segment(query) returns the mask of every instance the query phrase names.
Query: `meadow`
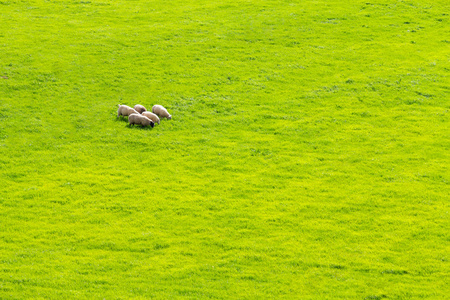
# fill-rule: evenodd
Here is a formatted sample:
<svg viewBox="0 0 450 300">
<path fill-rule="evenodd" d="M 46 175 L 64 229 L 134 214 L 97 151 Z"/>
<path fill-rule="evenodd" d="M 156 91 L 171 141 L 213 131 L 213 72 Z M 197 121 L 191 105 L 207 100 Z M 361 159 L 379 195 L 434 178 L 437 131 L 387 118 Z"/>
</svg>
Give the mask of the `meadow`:
<svg viewBox="0 0 450 300">
<path fill-rule="evenodd" d="M 449 182 L 450 144 L 449 115 L 450 3 L 446 0 L 311 0 L 223 1 L 97 0 L 86 1 L 0 0 L 0 299 L 436 299 L 445 299 L 450 293 Z M 126 120 L 117 118 L 117 104 L 150 106 L 162 103 L 174 117 L 152 128 L 128 127 Z"/>
</svg>

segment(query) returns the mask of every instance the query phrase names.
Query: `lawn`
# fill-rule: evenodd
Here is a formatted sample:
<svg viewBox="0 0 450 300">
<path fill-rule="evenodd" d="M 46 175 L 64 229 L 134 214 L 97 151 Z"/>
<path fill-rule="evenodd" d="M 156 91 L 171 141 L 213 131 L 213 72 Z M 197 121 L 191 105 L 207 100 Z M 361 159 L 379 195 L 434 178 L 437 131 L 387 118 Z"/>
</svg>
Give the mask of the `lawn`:
<svg viewBox="0 0 450 300">
<path fill-rule="evenodd" d="M 88 1 L 0 0 L 0 299 L 181 299 L 445 299 L 449 293 L 450 105 L 450 4 L 445 0 L 384 0 L 224 1 L 97 0 Z M 117 118 L 117 104 L 139 104 L 149 109 L 155 104 L 164 105 L 173 116 L 153 128 L 129 127 L 126 118 Z"/>
</svg>

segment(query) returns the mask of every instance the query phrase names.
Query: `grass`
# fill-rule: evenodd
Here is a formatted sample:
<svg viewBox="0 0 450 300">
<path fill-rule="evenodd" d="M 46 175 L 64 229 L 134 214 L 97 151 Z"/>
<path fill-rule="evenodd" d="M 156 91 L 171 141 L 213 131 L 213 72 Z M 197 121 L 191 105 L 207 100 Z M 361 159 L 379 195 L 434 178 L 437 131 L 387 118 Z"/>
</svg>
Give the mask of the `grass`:
<svg viewBox="0 0 450 300">
<path fill-rule="evenodd" d="M 444 299 L 450 292 L 447 283 L 449 272 L 449 143 L 449 4 L 445 1 L 260 1 L 25 1 L 0 0 L 0 299 L 101 299 L 153 298 L 280 299 Z M 165 105 L 174 118 L 152 129 L 131 128 L 115 117 L 118 104 Z"/>
</svg>

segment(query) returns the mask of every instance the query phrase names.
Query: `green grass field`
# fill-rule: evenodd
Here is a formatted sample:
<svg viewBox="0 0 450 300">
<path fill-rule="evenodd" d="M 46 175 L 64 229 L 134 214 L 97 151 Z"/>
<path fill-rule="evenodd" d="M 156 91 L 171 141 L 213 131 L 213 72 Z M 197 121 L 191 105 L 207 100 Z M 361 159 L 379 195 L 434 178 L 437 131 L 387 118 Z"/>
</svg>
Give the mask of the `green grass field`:
<svg viewBox="0 0 450 300">
<path fill-rule="evenodd" d="M 190 1 L 101 0 L 83 1 L 38 1 L 0 0 L 0 299 L 122 299 L 135 298 L 174 299 L 448 299 L 450 270 L 449 199 L 450 189 L 450 90 L 450 3 L 446 0 L 418 0 Z M 118 103 L 131 106 L 163 104 L 174 117 L 153 128 L 128 127 L 126 119 L 116 119 Z"/>
</svg>

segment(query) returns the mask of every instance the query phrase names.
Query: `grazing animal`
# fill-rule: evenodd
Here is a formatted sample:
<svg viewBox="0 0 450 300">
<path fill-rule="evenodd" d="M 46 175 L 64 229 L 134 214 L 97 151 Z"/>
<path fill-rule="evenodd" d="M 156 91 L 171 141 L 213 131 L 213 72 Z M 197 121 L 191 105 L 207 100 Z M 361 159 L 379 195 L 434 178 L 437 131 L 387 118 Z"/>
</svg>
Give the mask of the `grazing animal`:
<svg viewBox="0 0 450 300">
<path fill-rule="evenodd" d="M 148 126 L 150 125 L 153 129 L 154 125 L 154 122 L 148 118 L 144 116 L 137 113 L 130 114 L 128 120 L 130 125 L 134 125 L 137 124 L 142 126 L 143 127 Z"/>
<path fill-rule="evenodd" d="M 119 103 L 118 108 L 118 117 L 121 116 L 128 116 L 132 114 L 133 113 L 139 113 L 136 110 L 126 105 L 120 105 Z"/>
<path fill-rule="evenodd" d="M 149 118 L 150 119 L 154 122 L 158 124 L 158 125 L 160 124 L 160 120 L 158 116 L 157 115 L 153 113 L 148 111 L 144 111 L 143 113 L 142 111 L 142 115 Z"/>
<path fill-rule="evenodd" d="M 141 114 L 146 111 L 147 111 L 146 108 L 142 105 L 138 104 L 134 106 L 134 108 L 137 112 Z"/>
<path fill-rule="evenodd" d="M 152 112 L 157 115 L 161 118 L 167 118 L 169 121 L 172 117 L 168 112 L 166 108 L 165 108 L 161 105 L 154 105 L 152 108 Z"/>
</svg>

